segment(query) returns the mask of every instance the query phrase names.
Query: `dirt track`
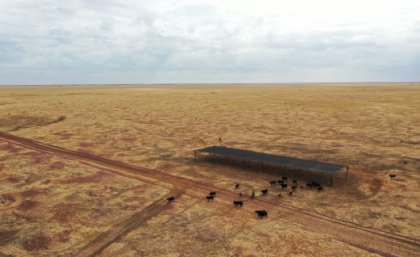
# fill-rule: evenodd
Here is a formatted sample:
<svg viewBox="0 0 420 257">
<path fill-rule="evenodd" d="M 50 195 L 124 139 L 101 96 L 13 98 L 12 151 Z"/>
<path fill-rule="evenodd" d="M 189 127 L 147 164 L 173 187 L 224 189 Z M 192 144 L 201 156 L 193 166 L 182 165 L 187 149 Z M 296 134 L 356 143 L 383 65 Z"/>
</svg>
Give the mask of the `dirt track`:
<svg viewBox="0 0 420 257">
<path fill-rule="evenodd" d="M 101 234 L 91 241 L 84 247 L 82 249 L 77 256 L 80 257 L 88 257 L 95 256 L 101 252 L 107 247 L 127 234 L 131 231 L 139 227 L 154 216 L 165 210 L 169 205 L 166 200 L 166 196 L 148 206 L 143 210 L 134 214 L 126 220 L 120 223 L 115 225 L 109 230 Z M 183 191 L 177 190 L 170 195 L 177 197 L 181 195 Z"/>
<path fill-rule="evenodd" d="M 419 256 L 420 248 L 420 244 L 419 240 L 389 233 L 382 231 L 358 226 L 352 223 L 339 220 L 335 220 L 328 217 L 295 208 L 262 198 L 258 198 L 252 201 L 247 201 L 243 209 L 245 211 L 252 212 L 257 209 L 264 209 L 268 210 L 270 217 L 276 217 L 286 222 L 290 222 L 305 229 L 320 233 L 326 234 L 337 240 L 383 256 Z M 120 175 L 142 180 L 157 181 L 155 180 L 164 181 L 171 184 L 175 187 L 190 189 L 187 193 L 193 195 L 203 195 L 210 191 L 218 191 L 217 201 L 222 201 L 230 205 L 234 199 L 238 199 L 235 192 L 198 181 L 172 175 L 159 171 L 136 166 L 87 153 L 79 152 L 66 149 L 56 146 L 44 144 L 30 139 L 19 137 L 9 134 L 0 132 L 0 139 L 24 147 L 67 158 L 81 161 L 85 164 L 103 168 Z"/>
</svg>

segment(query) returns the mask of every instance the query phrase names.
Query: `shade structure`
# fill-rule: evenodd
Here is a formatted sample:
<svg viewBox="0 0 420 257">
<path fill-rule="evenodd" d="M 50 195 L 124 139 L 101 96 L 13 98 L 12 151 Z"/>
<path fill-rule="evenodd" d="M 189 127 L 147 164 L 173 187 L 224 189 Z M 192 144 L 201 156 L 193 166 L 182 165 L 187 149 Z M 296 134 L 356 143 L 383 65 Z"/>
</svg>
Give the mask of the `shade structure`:
<svg viewBox="0 0 420 257">
<path fill-rule="evenodd" d="M 309 160 L 301 159 L 292 157 L 276 155 L 240 149 L 226 147 L 220 146 L 211 146 L 205 148 L 199 149 L 193 152 L 206 153 L 221 157 L 242 159 L 243 160 L 260 162 L 260 163 L 268 165 L 276 165 L 286 167 L 290 169 L 302 170 L 306 171 L 317 172 L 332 175 L 346 167 L 345 165 L 333 163 Z"/>
</svg>

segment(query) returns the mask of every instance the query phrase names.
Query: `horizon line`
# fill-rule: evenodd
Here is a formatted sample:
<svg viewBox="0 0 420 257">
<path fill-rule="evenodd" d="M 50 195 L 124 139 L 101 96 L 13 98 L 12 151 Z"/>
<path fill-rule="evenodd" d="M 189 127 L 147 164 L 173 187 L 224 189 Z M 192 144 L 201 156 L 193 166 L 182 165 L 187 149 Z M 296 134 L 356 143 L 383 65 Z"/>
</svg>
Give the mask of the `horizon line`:
<svg viewBox="0 0 420 257">
<path fill-rule="evenodd" d="M 258 85 L 308 85 L 312 84 L 319 85 L 349 84 L 355 84 L 353 85 L 362 84 L 420 84 L 420 81 L 416 81 L 384 82 L 377 81 L 355 82 L 342 82 L 336 81 L 338 82 L 219 82 L 221 83 L 213 82 L 209 83 L 205 82 L 183 83 L 182 82 L 178 83 L 162 82 L 164 83 L 56 83 L 34 84 L 1 84 L 0 82 L 0 87 L 12 87 L 35 86 L 133 86 L 140 85 L 138 86 L 157 85 L 155 86 L 163 85 L 161 86 L 168 85 L 172 86 L 185 85 Z"/>
</svg>

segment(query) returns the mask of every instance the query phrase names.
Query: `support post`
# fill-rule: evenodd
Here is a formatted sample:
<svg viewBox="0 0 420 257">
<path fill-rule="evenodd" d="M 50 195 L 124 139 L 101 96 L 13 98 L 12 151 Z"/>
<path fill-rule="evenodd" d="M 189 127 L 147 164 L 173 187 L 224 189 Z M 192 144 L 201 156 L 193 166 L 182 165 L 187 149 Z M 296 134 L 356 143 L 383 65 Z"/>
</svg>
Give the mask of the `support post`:
<svg viewBox="0 0 420 257">
<path fill-rule="evenodd" d="M 346 166 L 346 179 L 347 181 L 348 177 L 349 166 Z"/>
</svg>

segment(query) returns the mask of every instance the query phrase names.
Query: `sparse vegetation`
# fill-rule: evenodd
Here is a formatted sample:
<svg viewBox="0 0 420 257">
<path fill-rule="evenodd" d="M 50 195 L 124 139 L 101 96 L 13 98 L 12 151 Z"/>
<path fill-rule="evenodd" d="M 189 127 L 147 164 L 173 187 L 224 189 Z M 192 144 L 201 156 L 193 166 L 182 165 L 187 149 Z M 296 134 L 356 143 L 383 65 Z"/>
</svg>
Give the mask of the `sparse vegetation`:
<svg viewBox="0 0 420 257">
<path fill-rule="evenodd" d="M 98 256 L 163 256 L 176 253 L 181 256 L 260 256 L 263 251 L 269 256 L 313 255 L 334 256 L 338 251 L 343 256 L 375 255 L 365 248 L 340 242 L 329 234 L 322 234 L 310 229 L 310 224 L 302 225 L 286 222 L 294 216 L 283 217 L 268 210 L 268 218 L 259 220 L 250 208 L 247 198 L 254 190 L 257 195 L 280 177 L 244 169 L 193 160 L 192 150 L 206 146 L 218 144 L 277 154 L 342 163 L 350 166 L 348 181 L 340 177 L 336 188 L 324 187 L 322 191 L 306 188 L 306 181 L 299 181 L 291 197 L 277 185 L 271 187 L 263 200 L 297 208 L 315 214 L 417 239 L 420 235 L 420 225 L 418 200 L 420 196 L 420 147 L 412 142 L 420 142 L 418 119 L 414 114 L 420 107 L 420 87 L 400 85 L 386 86 L 317 86 L 244 86 L 224 87 L 214 86 L 146 87 L 38 88 L 0 89 L 0 130 L 48 144 L 121 161 L 133 165 L 159 170 L 167 174 L 200 181 L 233 191 L 240 184 L 235 193 L 240 199 L 239 192 L 243 193 L 243 208 L 235 208 L 231 200 L 224 202 L 218 193 L 211 204 L 205 200 L 205 195 L 191 190 L 179 197 L 165 209 L 148 218 L 145 223 L 126 231 L 101 250 Z M 159 199 L 166 200 L 174 186 L 169 180 L 141 178 L 141 173 L 117 173 L 98 166 L 23 147 L 0 138 L 0 255 L 33 256 L 75 255 L 95 239 L 108 232 L 118 231 L 116 224 L 128 224 L 130 217 L 145 210 Z M 10 97 L 17 97 L 12 105 Z"/>
</svg>

